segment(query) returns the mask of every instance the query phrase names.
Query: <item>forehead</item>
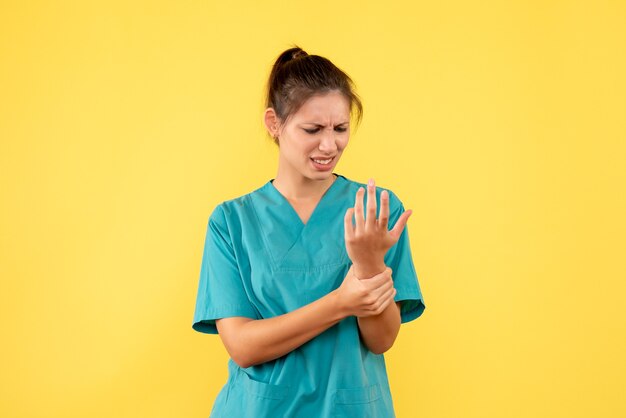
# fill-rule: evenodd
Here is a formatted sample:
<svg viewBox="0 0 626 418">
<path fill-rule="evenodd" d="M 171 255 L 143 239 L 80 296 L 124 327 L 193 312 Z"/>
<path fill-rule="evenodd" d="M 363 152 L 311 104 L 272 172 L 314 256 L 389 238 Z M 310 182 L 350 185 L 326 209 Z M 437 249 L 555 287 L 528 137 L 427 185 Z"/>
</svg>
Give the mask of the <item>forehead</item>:
<svg viewBox="0 0 626 418">
<path fill-rule="evenodd" d="M 317 94 L 309 98 L 294 115 L 294 120 L 301 123 L 306 122 L 314 122 L 325 123 L 329 122 L 338 123 L 349 121 L 350 112 L 348 99 L 342 94 L 338 92 L 328 92 L 330 93 Z"/>
</svg>

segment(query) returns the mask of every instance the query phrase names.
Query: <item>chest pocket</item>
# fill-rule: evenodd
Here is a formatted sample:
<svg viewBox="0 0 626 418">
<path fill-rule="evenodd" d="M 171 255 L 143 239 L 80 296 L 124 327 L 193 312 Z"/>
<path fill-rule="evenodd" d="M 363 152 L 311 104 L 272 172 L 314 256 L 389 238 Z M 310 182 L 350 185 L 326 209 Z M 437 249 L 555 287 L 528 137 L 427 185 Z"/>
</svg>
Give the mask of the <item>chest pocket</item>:
<svg viewBox="0 0 626 418">
<path fill-rule="evenodd" d="M 337 418 L 352 418 L 356 417 L 363 418 L 390 418 L 395 416 L 393 412 L 389 410 L 385 404 L 380 385 L 376 384 L 361 388 L 339 389 L 335 392 L 332 417 Z"/>
<path fill-rule="evenodd" d="M 287 410 L 289 405 L 292 401 L 293 395 L 291 387 L 275 385 L 254 380 L 243 371 L 239 370 L 236 374 L 229 392 L 229 398 L 227 402 L 227 407 L 224 412 L 224 416 L 233 417 L 267 417 L 274 416 L 278 417 L 287 416 Z"/>
</svg>

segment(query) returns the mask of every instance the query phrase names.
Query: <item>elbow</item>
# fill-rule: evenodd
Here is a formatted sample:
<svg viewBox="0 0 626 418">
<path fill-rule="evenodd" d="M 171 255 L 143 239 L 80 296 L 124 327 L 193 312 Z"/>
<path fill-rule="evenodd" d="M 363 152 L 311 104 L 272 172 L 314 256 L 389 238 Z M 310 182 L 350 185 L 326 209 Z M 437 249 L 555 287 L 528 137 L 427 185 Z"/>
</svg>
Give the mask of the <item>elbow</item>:
<svg viewBox="0 0 626 418">
<path fill-rule="evenodd" d="M 263 357 L 260 351 L 247 347 L 242 346 L 236 349 L 227 350 L 231 358 L 238 366 L 242 368 L 246 368 L 260 364 L 264 363 L 266 361 Z"/>
<path fill-rule="evenodd" d="M 229 350 L 229 354 L 231 358 L 238 366 L 242 368 L 246 368 L 250 367 L 259 363 L 254 357 L 252 353 L 248 350 Z"/>
<path fill-rule="evenodd" d="M 218 330 L 224 346 L 231 359 L 241 368 L 247 368 L 259 363 L 258 352 L 250 342 L 246 330 L 246 324 L 253 320 L 246 318 L 229 318 L 216 321 Z"/>
<path fill-rule="evenodd" d="M 378 355 L 383 354 L 388 351 L 392 348 L 395 342 L 397 336 L 397 332 L 392 334 L 389 334 L 384 337 L 375 339 L 371 341 L 367 344 L 369 350 L 373 353 Z"/>
<path fill-rule="evenodd" d="M 246 357 L 238 356 L 231 356 L 231 358 L 239 367 L 243 368 L 247 368 L 253 366 L 254 364 L 251 360 Z"/>
<path fill-rule="evenodd" d="M 380 355 L 385 353 L 386 351 L 386 350 L 375 348 L 370 348 L 370 350 L 373 354 Z"/>
<path fill-rule="evenodd" d="M 392 341 L 388 343 L 380 343 L 370 347 L 368 347 L 371 352 L 378 355 L 383 354 L 389 350 L 393 345 L 393 341 Z"/>
</svg>

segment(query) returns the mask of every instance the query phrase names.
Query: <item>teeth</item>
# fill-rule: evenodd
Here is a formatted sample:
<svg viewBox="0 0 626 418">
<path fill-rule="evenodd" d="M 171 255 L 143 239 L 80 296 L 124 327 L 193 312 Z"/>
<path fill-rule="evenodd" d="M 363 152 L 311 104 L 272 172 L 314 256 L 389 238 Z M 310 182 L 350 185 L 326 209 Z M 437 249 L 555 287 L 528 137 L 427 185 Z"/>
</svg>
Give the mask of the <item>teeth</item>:
<svg viewBox="0 0 626 418">
<path fill-rule="evenodd" d="M 332 159 L 331 157 L 331 159 L 323 160 L 318 160 L 314 159 L 315 162 L 319 164 L 323 164 L 324 165 L 329 163 Z"/>
</svg>

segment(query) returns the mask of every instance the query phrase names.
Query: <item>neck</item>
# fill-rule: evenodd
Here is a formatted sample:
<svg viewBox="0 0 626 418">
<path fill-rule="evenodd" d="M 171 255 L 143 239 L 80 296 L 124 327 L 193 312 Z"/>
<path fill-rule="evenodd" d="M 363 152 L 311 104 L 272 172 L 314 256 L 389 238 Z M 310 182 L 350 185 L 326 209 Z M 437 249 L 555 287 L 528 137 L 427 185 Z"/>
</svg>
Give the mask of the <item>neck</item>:
<svg viewBox="0 0 626 418">
<path fill-rule="evenodd" d="M 334 173 L 323 179 L 310 179 L 297 172 L 283 168 L 281 169 L 282 164 L 279 164 L 277 175 L 272 184 L 289 200 L 302 200 L 319 198 L 330 186 L 335 180 L 337 176 Z"/>
</svg>

